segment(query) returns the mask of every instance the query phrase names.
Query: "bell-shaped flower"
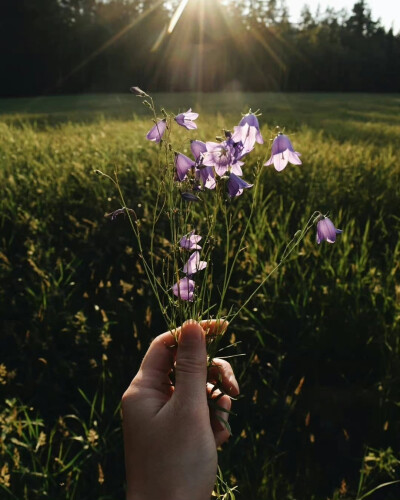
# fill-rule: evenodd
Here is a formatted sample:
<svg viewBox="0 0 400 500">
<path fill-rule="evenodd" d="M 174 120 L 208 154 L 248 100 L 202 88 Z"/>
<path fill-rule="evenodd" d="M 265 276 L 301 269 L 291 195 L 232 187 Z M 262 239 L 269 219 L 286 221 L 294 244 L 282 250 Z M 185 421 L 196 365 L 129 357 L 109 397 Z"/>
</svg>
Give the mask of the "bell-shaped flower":
<svg viewBox="0 0 400 500">
<path fill-rule="evenodd" d="M 197 243 L 203 238 L 199 235 L 196 235 L 194 230 L 187 235 L 182 237 L 179 243 L 181 247 L 187 250 L 200 250 L 202 247 Z"/>
<path fill-rule="evenodd" d="M 204 142 L 197 140 L 193 140 L 191 143 L 191 150 L 194 157 L 195 161 L 180 153 L 176 153 L 175 158 L 175 162 L 177 173 L 177 177 L 181 182 L 185 179 L 190 168 L 194 168 L 195 172 L 195 176 L 199 184 L 195 189 L 200 190 L 204 188 L 211 189 L 215 189 L 216 185 L 215 177 L 213 168 L 203 165 L 203 156 L 207 149 L 206 145 Z"/>
<path fill-rule="evenodd" d="M 193 129 L 197 129 L 197 125 L 193 122 L 198 118 L 199 114 L 197 113 L 192 112 L 191 107 L 187 112 L 178 114 L 175 118 L 175 120 L 179 125 L 184 127 L 189 130 Z"/>
<path fill-rule="evenodd" d="M 229 178 L 227 185 L 229 196 L 233 197 L 238 196 L 242 194 L 244 189 L 252 188 L 253 184 L 248 183 L 233 173 L 230 173 Z"/>
<path fill-rule="evenodd" d="M 204 154 L 207 152 L 207 148 L 206 143 L 198 140 L 192 140 L 191 143 L 191 150 L 196 162 L 196 168 L 195 172 L 196 178 L 200 182 L 202 186 L 208 189 L 215 189 L 216 185 L 215 177 L 213 168 L 208 166 L 203 165 Z"/>
<path fill-rule="evenodd" d="M 210 190 L 215 189 L 216 185 L 216 182 L 213 168 L 208 166 L 198 166 L 200 167 L 196 169 L 196 179 L 201 182 L 200 183 L 202 186 Z"/>
<path fill-rule="evenodd" d="M 238 142 L 242 142 L 244 149 L 248 152 L 254 148 L 255 142 L 262 144 L 264 143 L 260 130 L 259 123 L 257 117 L 254 113 L 249 112 L 248 114 L 243 117 L 238 126 L 234 127 L 234 132 L 232 136 L 233 141 Z"/>
<path fill-rule="evenodd" d="M 181 153 L 176 153 L 175 156 L 175 163 L 177 175 L 179 181 L 183 181 L 187 176 L 187 174 L 190 169 L 195 167 L 195 162 L 183 154 Z"/>
<path fill-rule="evenodd" d="M 191 276 L 197 272 L 202 270 L 207 266 L 207 262 L 205 261 L 201 261 L 200 258 L 200 252 L 196 251 L 191 254 L 191 255 L 186 263 L 183 268 L 183 272 L 189 276 Z"/>
<path fill-rule="evenodd" d="M 198 140 L 192 140 L 191 143 L 191 150 L 196 162 L 196 165 L 202 163 L 203 155 L 203 154 L 207 152 L 207 148 L 206 143 L 203 142 Z"/>
<path fill-rule="evenodd" d="M 318 245 L 324 240 L 330 243 L 334 243 L 336 240 L 336 235 L 342 233 L 343 231 L 339 229 L 335 228 L 334 224 L 332 222 L 327 216 L 317 222 L 317 233 L 316 237 Z"/>
<path fill-rule="evenodd" d="M 285 134 L 279 133 L 275 138 L 272 145 L 272 150 L 270 159 L 263 165 L 267 166 L 273 163 L 276 170 L 281 171 L 285 168 L 288 162 L 297 165 L 303 164 L 302 163 L 299 157 L 300 153 L 296 152 L 293 147 L 290 140 Z"/>
<path fill-rule="evenodd" d="M 194 296 L 195 282 L 187 277 L 183 277 L 185 278 L 180 279 L 177 283 L 172 286 L 172 290 L 175 296 L 176 296 L 182 300 L 189 301 L 193 301 Z"/>
<path fill-rule="evenodd" d="M 207 152 L 203 154 L 203 164 L 214 168 L 218 176 L 223 176 L 228 171 L 238 175 L 242 175 L 241 167 L 244 163 L 239 160 L 237 153 L 232 143 L 225 141 L 221 143 L 206 142 Z"/>
<path fill-rule="evenodd" d="M 164 119 L 158 121 L 148 133 L 146 137 L 149 140 L 158 143 L 160 143 L 162 137 L 165 132 L 167 125 L 165 117 Z"/>
</svg>

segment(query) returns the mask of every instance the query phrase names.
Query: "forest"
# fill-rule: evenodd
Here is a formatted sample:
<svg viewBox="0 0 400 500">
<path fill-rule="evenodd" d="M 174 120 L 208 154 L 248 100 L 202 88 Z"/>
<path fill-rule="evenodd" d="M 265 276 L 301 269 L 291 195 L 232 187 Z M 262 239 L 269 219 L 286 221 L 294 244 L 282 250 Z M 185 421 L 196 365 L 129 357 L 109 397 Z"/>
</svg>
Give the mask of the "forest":
<svg viewBox="0 0 400 500">
<path fill-rule="evenodd" d="M 189 0 L 181 16 L 174 20 L 173 16 L 181 1 L 136 0 L 2 0 L 0 18 L 0 56 L 2 63 L 2 77 L 0 81 L 0 93 L 2 97 L 126 91 L 133 84 L 152 91 L 278 91 L 293 92 L 318 91 L 397 92 L 400 87 L 400 34 L 384 28 L 379 20 L 374 19 L 367 3 L 363 0 L 356 2 L 350 12 L 329 8 L 312 13 L 305 4 L 299 23 L 289 22 L 290 13 L 283 2 L 276 0 Z"/>
</svg>

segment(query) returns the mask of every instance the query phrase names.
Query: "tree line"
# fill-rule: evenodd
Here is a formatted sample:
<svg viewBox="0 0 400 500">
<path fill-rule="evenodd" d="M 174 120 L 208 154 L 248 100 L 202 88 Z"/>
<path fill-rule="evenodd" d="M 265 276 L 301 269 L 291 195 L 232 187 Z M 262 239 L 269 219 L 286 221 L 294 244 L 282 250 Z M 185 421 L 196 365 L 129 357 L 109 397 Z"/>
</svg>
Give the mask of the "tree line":
<svg viewBox="0 0 400 500">
<path fill-rule="evenodd" d="M 284 1 L 274 0 L 189 0 L 179 20 L 172 17 L 181 1 L 141 0 L 7 0 L 3 0 L 0 9 L 0 58 L 1 63 L 0 96 L 15 96 L 93 92 L 122 92 L 134 84 L 153 91 L 220 90 L 277 91 L 341 91 L 396 92 L 400 91 L 400 35 L 384 28 L 379 21 L 374 19 L 365 0 L 357 1 L 350 12 L 330 8 L 314 14 L 305 5 L 299 23 L 291 23 Z"/>
</svg>

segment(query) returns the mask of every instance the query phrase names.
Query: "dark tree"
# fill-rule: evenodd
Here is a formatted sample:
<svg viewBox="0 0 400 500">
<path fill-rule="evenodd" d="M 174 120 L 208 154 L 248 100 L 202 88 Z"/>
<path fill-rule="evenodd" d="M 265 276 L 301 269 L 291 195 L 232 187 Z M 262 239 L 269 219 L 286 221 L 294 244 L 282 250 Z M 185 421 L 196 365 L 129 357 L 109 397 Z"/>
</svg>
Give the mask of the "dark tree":
<svg viewBox="0 0 400 500">
<path fill-rule="evenodd" d="M 125 91 L 134 83 L 153 90 L 221 90 L 226 89 L 302 91 L 313 90 L 336 91 L 400 91 L 400 37 L 391 30 L 387 31 L 374 19 L 365 0 L 356 1 L 351 13 L 330 9 L 314 15 L 305 6 L 299 25 L 289 24 L 289 13 L 283 0 L 237 0 L 227 3 L 223 0 L 189 0 L 185 10 L 171 32 L 170 18 L 181 1 L 164 2 L 157 0 L 3 0 L 0 7 L 0 53 L 2 68 L 0 95 L 10 96 L 109 91 Z"/>
</svg>

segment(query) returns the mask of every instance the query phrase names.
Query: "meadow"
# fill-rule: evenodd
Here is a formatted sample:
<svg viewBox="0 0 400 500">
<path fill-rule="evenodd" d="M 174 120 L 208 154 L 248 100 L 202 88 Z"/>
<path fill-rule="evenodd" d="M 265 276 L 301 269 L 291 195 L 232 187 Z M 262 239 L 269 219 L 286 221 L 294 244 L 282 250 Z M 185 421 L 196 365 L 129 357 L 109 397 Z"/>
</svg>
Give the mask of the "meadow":
<svg viewBox="0 0 400 500">
<path fill-rule="evenodd" d="M 237 498 L 252 500 L 399 499 L 399 484 L 379 487 L 400 477 L 400 167 L 398 153 L 400 142 L 400 94 L 268 94 L 262 93 L 184 94 L 154 94 L 156 104 L 176 113 L 192 108 L 199 113 L 198 132 L 183 131 L 178 146 L 187 155 L 187 138 L 211 140 L 225 128 L 232 129 L 248 109 L 260 109 L 264 145 L 258 147 L 245 167 L 248 182 L 256 166 L 267 158 L 276 125 L 283 126 L 302 155 L 302 166 L 288 166 L 282 173 L 263 166 L 261 177 L 261 192 L 229 294 L 229 303 L 239 308 L 255 283 L 279 260 L 285 245 L 316 209 L 328 214 L 343 232 L 334 245 L 316 243 L 313 229 L 285 265 L 271 277 L 231 325 L 223 343 L 240 342 L 231 352 L 246 355 L 231 359 L 242 391 L 231 418 L 232 436 L 220 452 L 220 466 L 228 483 L 239 488 Z M 157 147 L 144 139 L 152 125 L 149 111 L 132 95 L 98 95 L 0 100 L 0 497 L 6 499 L 118 499 L 124 496 L 124 471 L 119 399 L 137 369 L 150 340 L 165 329 L 165 323 L 148 285 L 126 217 L 112 222 L 104 215 L 122 206 L 114 187 L 94 170 L 112 173 L 117 166 L 127 205 L 138 211 L 144 234 L 152 228 L 146 219 L 157 195 Z M 236 220 L 231 235 L 232 245 L 239 241 L 244 221 Z M 245 193 L 237 202 L 245 208 L 251 198 Z"/>
</svg>

